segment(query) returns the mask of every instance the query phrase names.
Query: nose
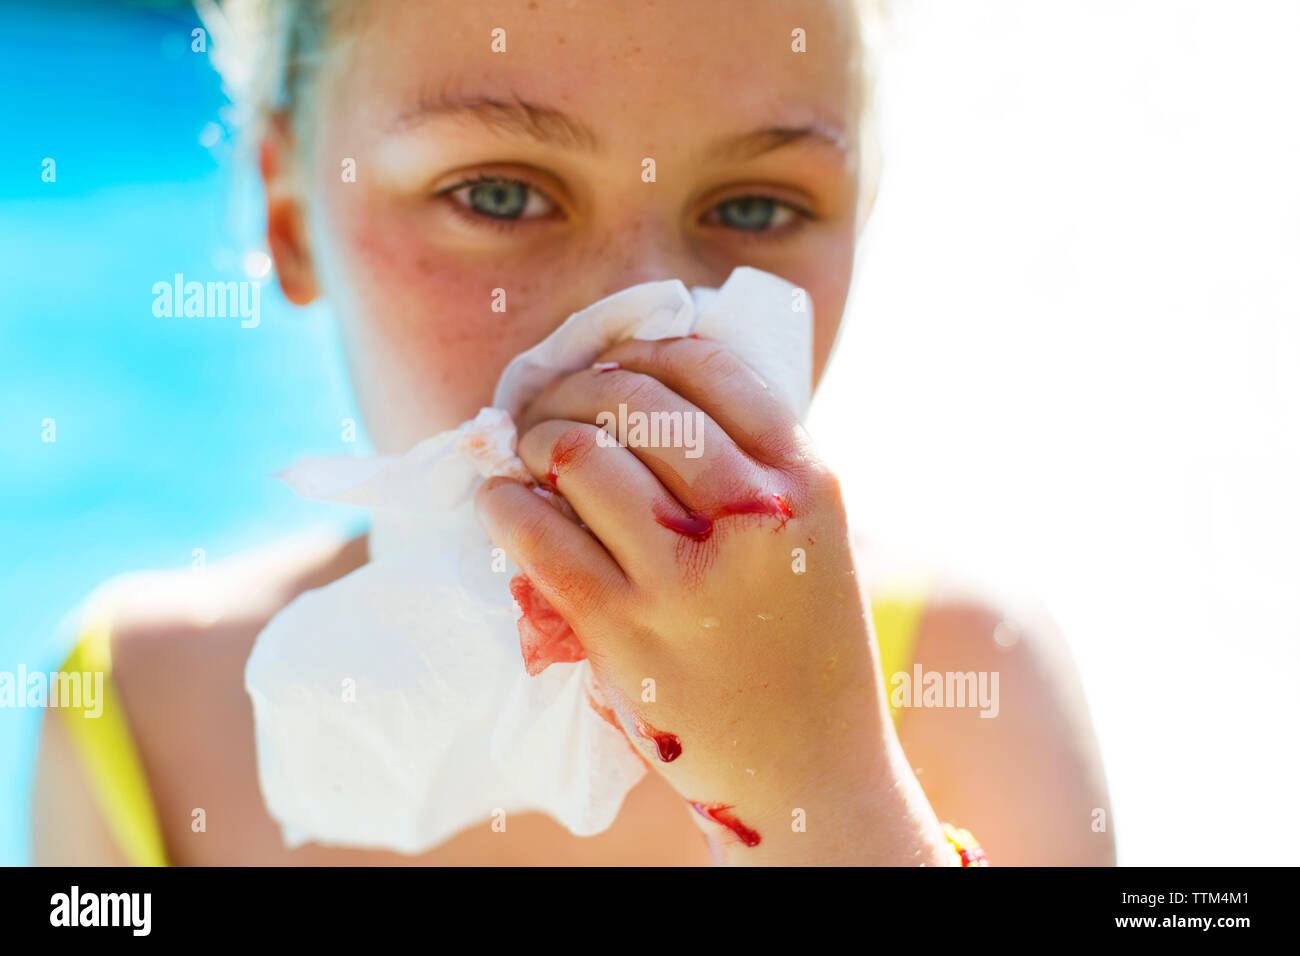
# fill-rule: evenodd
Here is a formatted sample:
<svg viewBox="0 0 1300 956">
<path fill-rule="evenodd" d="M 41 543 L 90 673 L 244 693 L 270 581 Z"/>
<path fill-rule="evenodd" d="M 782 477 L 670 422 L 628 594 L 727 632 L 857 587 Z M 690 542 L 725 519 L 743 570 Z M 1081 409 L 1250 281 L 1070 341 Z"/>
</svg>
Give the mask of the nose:
<svg viewBox="0 0 1300 956">
<path fill-rule="evenodd" d="M 679 279 L 689 288 L 698 285 L 718 287 L 727 276 L 716 266 L 711 266 L 680 226 L 645 217 L 609 231 L 595 240 L 590 253 L 585 293 L 589 297 L 575 306 L 575 310 L 628 287 L 646 282 Z"/>
</svg>

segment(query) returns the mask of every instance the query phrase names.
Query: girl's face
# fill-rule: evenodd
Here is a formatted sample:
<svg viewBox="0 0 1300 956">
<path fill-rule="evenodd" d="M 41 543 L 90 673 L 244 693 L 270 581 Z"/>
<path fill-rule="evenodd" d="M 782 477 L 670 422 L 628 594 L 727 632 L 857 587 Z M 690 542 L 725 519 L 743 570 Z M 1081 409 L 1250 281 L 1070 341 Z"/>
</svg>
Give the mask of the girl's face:
<svg viewBox="0 0 1300 956">
<path fill-rule="evenodd" d="M 324 293 L 339 319 L 355 388 L 377 449 L 393 453 L 471 416 L 490 400 L 496 380 L 510 358 L 542 339 L 571 313 L 626 285 L 678 277 L 688 285 L 719 286 L 737 265 L 774 272 L 809 291 L 816 316 L 814 373 L 820 377 L 840 320 L 850 280 L 858 207 L 858 125 L 863 103 L 856 14 L 851 2 L 768 0 L 654 0 L 583 4 L 517 0 L 472 3 L 373 3 L 344 28 L 336 53 L 314 84 L 309 139 L 295 157 L 303 170 L 290 187 L 276 186 L 275 169 L 291 166 L 289 139 L 264 150 L 271 245 L 287 294 L 300 303 Z M 796 29 L 806 36 L 806 52 L 792 51 Z"/>
</svg>

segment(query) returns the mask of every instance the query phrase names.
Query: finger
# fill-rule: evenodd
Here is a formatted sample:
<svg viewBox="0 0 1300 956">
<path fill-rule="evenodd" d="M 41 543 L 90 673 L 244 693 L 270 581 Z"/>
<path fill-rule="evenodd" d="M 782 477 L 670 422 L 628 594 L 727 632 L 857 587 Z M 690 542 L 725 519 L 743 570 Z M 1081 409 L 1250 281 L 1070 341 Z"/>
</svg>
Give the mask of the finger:
<svg viewBox="0 0 1300 956">
<path fill-rule="evenodd" d="M 524 412 L 522 430 L 545 419 L 587 422 L 600 426 L 645 465 L 672 496 L 689 510 L 709 511 L 736 494 L 739 488 L 767 484 L 761 465 L 745 454 L 725 431 L 704 412 L 649 375 L 624 369 L 588 370 L 568 375 L 552 383 Z"/>
<path fill-rule="evenodd" d="M 795 414 L 768 388 L 759 375 L 721 344 L 711 340 L 691 337 L 653 341 L 625 340 L 612 346 L 598 358 L 597 367 L 615 363 L 623 369 L 651 376 L 707 414 L 750 456 L 766 464 L 779 466 L 798 461 L 803 453 L 802 429 Z"/>
<path fill-rule="evenodd" d="M 628 577 L 635 580 L 658 563 L 657 516 L 685 514 L 685 510 L 664 487 L 648 466 L 628 449 L 621 447 L 596 425 L 553 419 L 540 422 L 522 435 L 516 452 L 531 473 L 555 486 Z"/>
<path fill-rule="evenodd" d="M 486 531 L 493 542 L 504 549 L 556 611 L 585 638 L 579 623 L 621 596 L 628 582 L 616 561 L 590 532 L 577 525 L 536 493 L 514 480 L 492 477 L 476 491 L 475 506 Z"/>
</svg>

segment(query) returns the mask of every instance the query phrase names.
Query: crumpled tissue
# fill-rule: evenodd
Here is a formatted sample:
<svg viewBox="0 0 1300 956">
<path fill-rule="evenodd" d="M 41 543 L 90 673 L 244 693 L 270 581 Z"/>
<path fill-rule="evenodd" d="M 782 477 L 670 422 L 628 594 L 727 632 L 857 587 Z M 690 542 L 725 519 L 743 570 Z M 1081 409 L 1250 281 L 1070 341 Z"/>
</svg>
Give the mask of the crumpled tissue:
<svg viewBox="0 0 1300 956">
<path fill-rule="evenodd" d="M 515 454 L 515 417 L 555 378 L 590 366 L 608 346 L 628 338 L 652 340 L 693 334 L 725 344 L 802 418 L 810 401 L 812 306 L 803 290 L 756 268 L 740 267 L 718 288 L 688 288 L 679 280 L 648 282 L 615 293 L 572 315 L 546 339 L 509 362 L 495 390 L 494 405 L 463 426 L 422 441 L 402 456 L 308 458 L 279 475 L 299 496 L 371 508 L 371 560 L 358 570 L 292 600 L 260 633 L 246 666 L 245 683 L 253 704 L 259 779 L 265 802 L 290 847 L 309 842 L 420 853 L 499 813 L 545 812 L 577 835 L 596 834 L 611 825 L 625 796 L 645 773 L 646 765 L 621 732 L 597 715 L 587 700 L 593 688 L 589 662 L 553 663 L 536 677 L 525 673 L 509 580 L 520 570 L 496 552 L 473 513 L 472 494 L 487 475 L 527 476 Z"/>
</svg>

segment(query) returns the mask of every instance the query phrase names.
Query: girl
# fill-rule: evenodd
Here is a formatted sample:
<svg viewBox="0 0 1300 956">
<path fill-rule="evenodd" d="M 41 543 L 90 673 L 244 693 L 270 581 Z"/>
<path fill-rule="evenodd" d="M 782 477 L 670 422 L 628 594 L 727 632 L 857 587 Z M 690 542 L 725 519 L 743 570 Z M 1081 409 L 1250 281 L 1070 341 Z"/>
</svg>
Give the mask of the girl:
<svg viewBox="0 0 1300 956">
<path fill-rule="evenodd" d="M 39 862 L 581 864 L 947 864 L 955 858 L 942 820 L 971 830 L 996 864 L 1111 864 L 1114 851 L 1100 761 L 1071 663 L 1051 625 L 1022 618 L 1016 627 L 982 602 L 937 590 L 921 599 L 862 594 L 840 490 L 797 421 L 730 352 L 704 340 L 618 344 L 612 373 L 580 372 L 556 381 L 519 420 L 521 457 L 536 478 L 560 486 L 585 528 L 510 480 L 485 483 L 476 501 L 483 524 L 575 631 L 623 727 L 631 729 L 643 673 L 674 689 L 654 714 L 683 744 L 679 760 L 653 759 L 653 743 L 629 732 L 652 769 L 605 834 L 578 839 L 544 816 L 513 817 L 505 834 L 477 826 L 412 860 L 386 852 L 309 846 L 287 852 L 260 799 L 243 667 L 256 635 L 285 603 L 364 564 L 367 542 L 290 542 L 200 578 L 132 577 L 99 603 L 69 670 L 111 647 L 114 722 L 47 720 L 38 771 L 34 854 Z M 510 358 L 545 337 L 568 314 L 619 289 L 656 278 L 717 287 L 738 264 L 774 272 L 808 291 L 815 308 L 814 377 L 822 376 L 843 314 L 857 239 L 874 195 L 868 81 L 859 8 L 847 0 L 642 0 L 579 5 L 533 0 L 335 3 L 269 0 L 260 29 L 269 79 L 256 102 L 269 245 L 284 295 L 300 306 L 326 298 L 340 324 L 354 387 L 378 452 L 396 453 L 475 414 Z M 632 409 L 703 411 L 707 454 L 596 446 L 595 416 L 622 403 Z M 891 676 L 921 670 L 998 676 L 995 719 L 972 707 L 890 708 Z M 791 548 L 806 548 L 809 570 L 794 581 Z M 508 290 L 508 312 L 491 311 L 495 288 Z M 772 505 L 727 515 L 736 500 Z"/>
</svg>

